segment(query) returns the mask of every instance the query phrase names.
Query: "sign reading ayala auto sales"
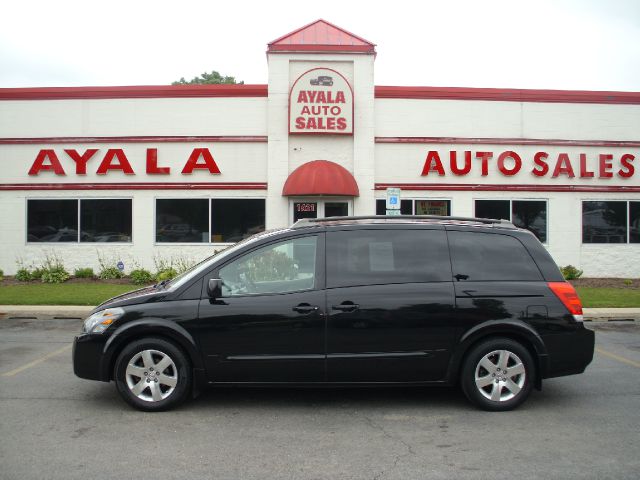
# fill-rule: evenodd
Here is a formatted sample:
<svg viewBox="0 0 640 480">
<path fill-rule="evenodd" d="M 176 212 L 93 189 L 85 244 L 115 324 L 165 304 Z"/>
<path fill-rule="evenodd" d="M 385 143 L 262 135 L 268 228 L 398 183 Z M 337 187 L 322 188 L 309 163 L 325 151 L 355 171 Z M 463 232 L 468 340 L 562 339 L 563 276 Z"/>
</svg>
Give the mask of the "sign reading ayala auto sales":
<svg viewBox="0 0 640 480">
<path fill-rule="evenodd" d="M 289 102 L 289 133 L 316 134 L 353 134 L 353 92 L 348 82 L 341 74 L 334 70 L 326 68 L 315 68 L 301 75 L 292 86 Z"/>
</svg>

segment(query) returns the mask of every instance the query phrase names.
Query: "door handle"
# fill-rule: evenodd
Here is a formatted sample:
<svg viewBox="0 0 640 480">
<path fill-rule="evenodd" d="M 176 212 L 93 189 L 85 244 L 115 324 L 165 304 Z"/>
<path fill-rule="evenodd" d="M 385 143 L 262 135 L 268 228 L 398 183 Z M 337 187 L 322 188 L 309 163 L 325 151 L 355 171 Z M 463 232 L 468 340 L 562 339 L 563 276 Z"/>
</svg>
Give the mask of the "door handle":
<svg viewBox="0 0 640 480">
<path fill-rule="evenodd" d="M 310 305 L 310 304 L 303 303 L 293 307 L 292 310 L 296 312 L 306 314 L 306 313 L 310 313 L 319 309 L 319 307 Z"/>
<path fill-rule="evenodd" d="M 355 311 L 359 309 L 359 305 L 349 301 L 345 301 L 339 305 L 332 305 L 332 309 L 335 310 L 346 312 L 351 312 Z"/>
<path fill-rule="evenodd" d="M 458 281 L 462 280 L 466 280 L 470 277 L 468 275 L 462 274 L 457 274 L 453 277 Z"/>
</svg>

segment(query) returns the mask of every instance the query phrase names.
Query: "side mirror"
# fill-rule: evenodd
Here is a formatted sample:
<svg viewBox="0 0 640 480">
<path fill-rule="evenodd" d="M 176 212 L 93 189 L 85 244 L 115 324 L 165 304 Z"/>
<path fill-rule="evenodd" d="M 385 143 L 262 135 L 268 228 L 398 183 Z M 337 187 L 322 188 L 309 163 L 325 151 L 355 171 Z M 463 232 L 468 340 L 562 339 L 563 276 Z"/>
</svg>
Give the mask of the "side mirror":
<svg viewBox="0 0 640 480">
<path fill-rule="evenodd" d="M 208 296 L 214 299 L 221 297 L 222 293 L 221 289 L 222 287 L 222 280 L 218 278 L 212 278 L 208 280 L 207 291 Z"/>
</svg>

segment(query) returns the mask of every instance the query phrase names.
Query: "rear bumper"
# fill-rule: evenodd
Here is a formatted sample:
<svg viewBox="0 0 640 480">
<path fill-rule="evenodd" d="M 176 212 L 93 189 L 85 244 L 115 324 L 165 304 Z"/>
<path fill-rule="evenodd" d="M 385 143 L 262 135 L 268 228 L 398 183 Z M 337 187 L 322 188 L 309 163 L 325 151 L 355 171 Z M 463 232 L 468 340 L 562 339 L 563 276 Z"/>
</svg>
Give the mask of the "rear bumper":
<svg viewBox="0 0 640 480">
<path fill-rule="evenodd" d="M 543 373 L 543 378 L 548 378 L 583 373 L 586 368 L 592 360 L 594 354 L 595 336 L 594 332 L 581 325 L 574 330 L 576 331 L 551 334 L 542 337 L 547 350 L 547 367 Z"/>
<path fill-rule="evenodd" d="M 101 335 L 83 334 L 75 337 L 73 345 L 73 351 L 72 355 L 73 361 L 73 366 L 75 375 L 81 378 L 108 382 L 110 379 L 108 375 L 104 374 L 104 370 L 102 367 L 104 347 L 106 339 Z"/>
</svg>

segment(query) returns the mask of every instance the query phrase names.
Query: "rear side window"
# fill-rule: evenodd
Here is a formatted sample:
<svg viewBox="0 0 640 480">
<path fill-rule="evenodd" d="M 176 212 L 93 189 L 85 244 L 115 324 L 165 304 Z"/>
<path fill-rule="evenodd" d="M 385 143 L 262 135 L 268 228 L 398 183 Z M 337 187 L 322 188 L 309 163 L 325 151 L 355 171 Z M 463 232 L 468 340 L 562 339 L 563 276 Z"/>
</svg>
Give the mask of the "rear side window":
<svg viewBox="0 0 640 480">
<path fill-rule="evenodd" d="M 451 281 L 451 270 L 445 232 L 441 230 L 357 230 L 327 233 L 326 261 L 327 265 L 327 284 L 328 288 L 379 284 L 442 281 Z"/>
<path fill-rule="evenodd" d="M 449 238 L 453 275 L 465 276 L 460 278 L 470 281 L 523 281 L 542 280 L 542 276 L 537 266 L 524 246 L 514 237 L 498 234 L 470 232 L 448 231 Z"/>
</svg>

